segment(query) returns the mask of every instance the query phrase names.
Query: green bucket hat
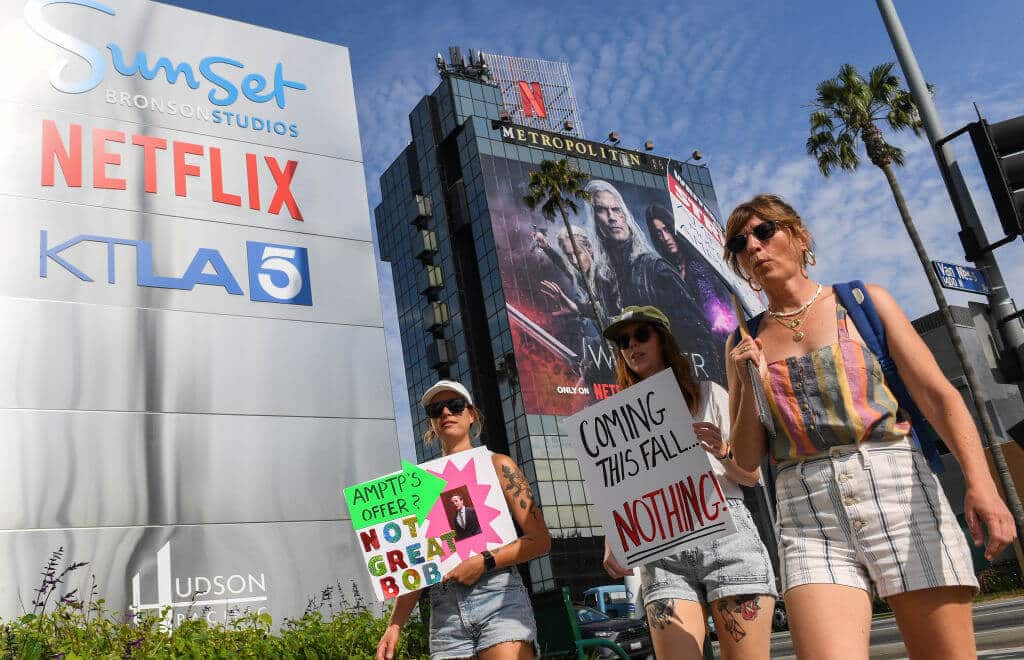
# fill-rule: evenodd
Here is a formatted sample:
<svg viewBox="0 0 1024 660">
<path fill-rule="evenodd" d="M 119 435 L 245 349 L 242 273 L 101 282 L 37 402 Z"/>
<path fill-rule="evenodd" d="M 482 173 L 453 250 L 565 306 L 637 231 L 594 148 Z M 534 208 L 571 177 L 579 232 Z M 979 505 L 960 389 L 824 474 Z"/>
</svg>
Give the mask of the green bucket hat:
<svg viewBox="0 0 1024 660">
<path fill-rule="evenodd" d="M 619 315 L 614 318 L 607 328 L 602 333 L 604 337 L 610 340 L 615 340 L 623 326 L 632 323 L 647 323 L 660 326 L 670 332 L 670 322 L 666 315 L 656 307 L 648 305 L 646 306 L 626 306 Z"/>
</svg>

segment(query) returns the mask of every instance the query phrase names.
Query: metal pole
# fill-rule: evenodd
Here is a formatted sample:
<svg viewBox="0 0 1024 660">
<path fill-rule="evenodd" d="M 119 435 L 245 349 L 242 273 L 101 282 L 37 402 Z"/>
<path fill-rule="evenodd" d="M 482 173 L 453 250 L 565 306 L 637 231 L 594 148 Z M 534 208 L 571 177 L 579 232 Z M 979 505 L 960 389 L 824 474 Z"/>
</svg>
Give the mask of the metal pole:
<svg viewBox="0 0 1024 660">
<path fill-rule="evenodd" d="M 945 144 L 936 149 L 934 144 L 944 136 L 940 119 L 920 68 L 895 9 L 892 0 L 877 0 L 877 4 L 919 112 L 955 210 L 964 229 L 975 233 L 982 245 L 987 245 L 987 239 L 950 145 Z M 1019 543 L 1024 527 L 1024 511 L 1009 472 L 1002 450 L 997 441 L 989 414 L 981 397 L 981 391 L 973 367 L 968 360 L 962 359 L 964 372 L 973 396 L 976 410 L 983 427 L 981 435 L 992 454 L 1008 505 L 1015 519 Z M 988 297 L 990 312 L 998 321 L 1016 312 L 992 251 L 976 257 L 975 262 L 988 278 L 992 292 Z M 1005 350 L 1016 352 L 1018 359 L 1024 359 L 1024 332 L 1018 320 L 999 324 Z M 960 340 L 953 329 L 951 339 L 955 347 Z"/>
<path fill-rule="evenodd" d="M 895 9 L 892 0 L 877 0 L 879 9 L 919 112 L 956 213 L 963 228 L 974 232 L 981 246 L 988 245 L 988 240 L 964 180 L 951 145 L 945 144 L 935 150 L 935 143 L 946 135 L 917 61 Z M 990 284 L 991 292 L 987 297 L 991 315 L 999 322 L 1017 311 L 1007 289 L 993 252 L 988 252 L 977 257 L 974 261 L 985 274 Z M 998 324 L 1005 351 L 1015 352 L 1024 365 L 1024 328 L 1019 320 Z"/>
</svg>

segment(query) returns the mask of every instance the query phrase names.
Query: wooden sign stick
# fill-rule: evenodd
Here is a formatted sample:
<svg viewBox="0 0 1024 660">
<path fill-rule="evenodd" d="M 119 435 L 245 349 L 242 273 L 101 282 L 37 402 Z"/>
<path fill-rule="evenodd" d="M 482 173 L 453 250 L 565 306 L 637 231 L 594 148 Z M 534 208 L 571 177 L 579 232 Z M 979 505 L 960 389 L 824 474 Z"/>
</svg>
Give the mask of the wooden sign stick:
<svg viewBox="0 0 1024 660">
<path fill-rule="evenodd" d="M 752 359 L 748 359 L 746 363 L 754 397 L 759 420 L 766 430 L 769 440 L 774 440 L 776 433 L 773 419 L 759 371 L 757 366 Z M 733 294 L 732 299 L 741 339 L 750 338 L 750 333 L 745 318 L 744 311 L 737 297 Z"/>
</svg>

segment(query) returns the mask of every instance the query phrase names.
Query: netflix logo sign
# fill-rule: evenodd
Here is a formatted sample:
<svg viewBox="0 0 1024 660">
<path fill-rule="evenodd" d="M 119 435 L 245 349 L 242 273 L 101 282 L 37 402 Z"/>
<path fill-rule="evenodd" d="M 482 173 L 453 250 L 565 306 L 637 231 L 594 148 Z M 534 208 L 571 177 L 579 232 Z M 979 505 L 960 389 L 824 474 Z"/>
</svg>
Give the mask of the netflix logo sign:
<svg viewBox="0 0 1024 660">
<path fill-rule="evenodd" d="M 608 542 L 617 559 L 625 566 L 642 565 L 696 545 L 705 545 L 717 538 L 734 533 L 735 529 L 726 499 L 704 451 L 692 430 L 692 420 L 671 368 L 595 404 L 566 420 L 587 489 L 591 493 L 602 520 Z"/>
<path fill-rule="evenodd" d="M 547 118 L 547 110 L 544 99 L 541 83 L 535 82 L 518 81 L 517 85 L 522 112 L 527 117 L 532 117 Z"/>
</svg>

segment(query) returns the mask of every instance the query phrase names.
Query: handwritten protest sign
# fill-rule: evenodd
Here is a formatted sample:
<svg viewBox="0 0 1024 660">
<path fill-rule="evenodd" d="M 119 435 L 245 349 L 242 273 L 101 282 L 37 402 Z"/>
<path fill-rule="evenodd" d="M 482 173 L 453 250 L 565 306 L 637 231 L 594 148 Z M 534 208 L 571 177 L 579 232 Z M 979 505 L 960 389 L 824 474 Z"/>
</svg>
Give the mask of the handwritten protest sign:
<svg viewBox="0 0 1024 660">
<path fill-rule="evenodd" d="M 505 545 L 516 538 L 515 528 L 488 450 L 482 447 L 415 465 L 405 462 L 401 471 L 345 488 L 345 497 L 377 598 L 386 600 L 439 583 L 448 572 L 473 555 Z"/>
<path fill-rule="evenodd" d="M 418 523 L 422 523 L 425 516 L 433 506 L 445 486 L 444 480 L 415 465 L 403 460 L 401 472 L 346 488 L 345 495 L 351 516 L 353 526 L 356 530 L 385 522 L 400 516 L 416 516 Z"/>
<path fill-rule="evenodd" d="M 736 532 L 725 497 L 704 451 L 692 430 L 692 419 L 671 369 L 666 369 L 568 418 L 565 423 L 574 444 L 586 487 L 601 515 L 607 539 L 617 559 L 625 566 L 642 565 L 692 546 L 708 544 L 715 539 Z"/>
</svg>

